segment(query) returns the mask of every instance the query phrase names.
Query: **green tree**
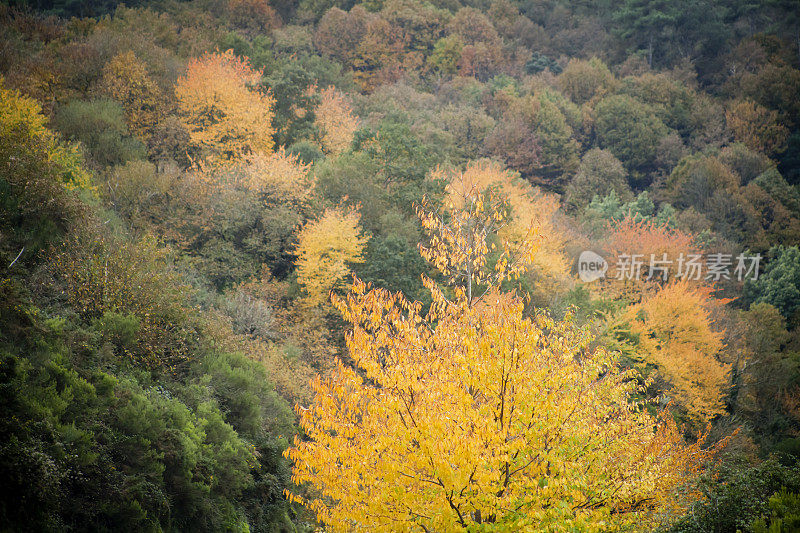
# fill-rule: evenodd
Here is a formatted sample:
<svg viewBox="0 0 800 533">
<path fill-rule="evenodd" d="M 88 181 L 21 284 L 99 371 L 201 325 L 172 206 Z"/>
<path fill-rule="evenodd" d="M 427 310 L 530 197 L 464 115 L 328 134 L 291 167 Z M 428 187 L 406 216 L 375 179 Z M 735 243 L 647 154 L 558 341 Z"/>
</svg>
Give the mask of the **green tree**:
<svg viewBox="0 0 800 533">
<path fill-rule="evenodd" d="M 627 95 L 614 95 L 602 99 L 595 108 L 595 130 L 600 147 L 610 151 L 625 164 L 632 173 L 632 179 L 639 178 L 652 167 L 656 154 L 656 148 L 660 139 L 668 134 L 669 130 L 660 119 L 656 117 L 650 107 Z"/>
<path fill-rule="evenodd" d="M 618 159 L 610 151 L 595 148 L 585 153 L 582 159 L 577 172 L 566 188 L 565 197 L 565 204 L 572 209 L 580 209 L 588 205 L 595 195 L 603 197 L 613 191 L 621 201 L 630 201 L 633 196 L 627 181 L 627 173 Z"/>
<path fill-rule="evenodd" d="M 85 214 L 83 207 L 77 200 L 74 190 L 93 191 L 89 173 L 85 170 L 78 147 L 66 145 L 45 126 L 47 120 L 34 100 L 4 86 L 4 80 L 0 77 L 0 159 L 5 162 L 0 168 L 0 233 L 5 237 L 0 240 L 0 264 L 7 266 L 16 260 L 16 269 L 31 264 L 38 258 L 38 252 L 47 247 L 52 239 L 66 231 L 71 224 L 78 224 Z"/>
<path fill-rule="evenodd" d="M 768 303 L 780 310 L 784 317 L 791 320 L 796 319 L 795 315 L 800 307 L 800 248 L 796 246 L 787 246 L 779 245 L 770 249 L 767 255 L 769 260 L 758 279 L 754 281 L 748 281 L 745 286 L 745 295 L 748 301 L 756 303 Z"/>
</svg>

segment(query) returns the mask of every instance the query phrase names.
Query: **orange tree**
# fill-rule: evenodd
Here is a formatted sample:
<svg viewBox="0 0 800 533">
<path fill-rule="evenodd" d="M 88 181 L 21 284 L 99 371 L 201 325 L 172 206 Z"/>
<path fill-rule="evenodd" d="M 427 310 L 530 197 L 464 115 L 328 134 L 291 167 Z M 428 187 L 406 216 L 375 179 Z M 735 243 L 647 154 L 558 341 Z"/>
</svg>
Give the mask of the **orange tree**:
<svg viewBox="0 0 800 533">
<path fill-rule="evenodd" d="M 450 300 L 430 278 L 423 281 L 434 297 L 429 312 L 402 297 L 355 281 L 349 294 L 333 302 L 353 328 L 346 340 L 355 368 L 339 362 L 330 377 L 312 382 L 316 396 L 309 408 L 297 408 L 306 438 L 298 438 L 286 454 L 294 461 L 293 482 L 311 485 L 305 493 L 288 495 L 315 512 L 319 520 L 332 530 L 452 531 L 457 530 L 598 531 L 650 525 L 660 510 L 674 502 L 673 493 L 713 451 L 702 450 L 700 444 L 686 445 L 671 418 L 653 418 L 641 403 L 631 400 L 637 386 L 630 373 L 619 370 L 616 355 L 603 349 L 590 349 L 591 335 L 568 319 L 557 321 L 540 312 L 526 318 L 522 297 L 499 290 L 494 273 L 483 275 L 492 288 L 471 302 L 461 286 Z M 492 210 L 479 211 L 472 206 L 473 217 L 492 216 Z M 450 253 L 446 243 L 433 249 L 430 254 Z M 475 222 L 472 227 L 486 227 L 486 220 Z"/>
</svg>

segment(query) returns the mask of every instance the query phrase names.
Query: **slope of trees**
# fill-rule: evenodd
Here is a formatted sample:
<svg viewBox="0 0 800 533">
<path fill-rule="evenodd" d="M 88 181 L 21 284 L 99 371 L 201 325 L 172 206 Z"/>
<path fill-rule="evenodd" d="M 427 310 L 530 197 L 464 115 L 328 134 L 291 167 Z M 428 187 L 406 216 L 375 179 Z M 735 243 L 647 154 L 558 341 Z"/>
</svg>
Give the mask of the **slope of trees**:
<svg viewBox="0 0 800 533">
<path fill-rule="evenodd" d="M 309 531 L 316 529 L 553 530 L 791 531 L 796 529 L 800 448 L 800 25 L 797 2 L 569 2 L 546 0 L 435 1 L 238 0 L 39 2 L 0 5 L 0 470 L 6 483 L 0 503 L 0 530 Z M 591 263 L 595 277 L 580 274 Z"/>
</svg>

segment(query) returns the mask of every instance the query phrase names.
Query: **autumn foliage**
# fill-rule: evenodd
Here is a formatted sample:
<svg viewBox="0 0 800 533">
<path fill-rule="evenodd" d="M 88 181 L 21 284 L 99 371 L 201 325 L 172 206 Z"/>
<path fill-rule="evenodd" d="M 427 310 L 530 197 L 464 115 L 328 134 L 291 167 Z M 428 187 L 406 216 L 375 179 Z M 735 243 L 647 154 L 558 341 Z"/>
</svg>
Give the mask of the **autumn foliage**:
<svg viewBox="0 0 800 533">
<path fill-rule="evenodd" d="M 237 159 L 244 155 L 254 153 L 270 154 L 274 143 L 272 137 L 273 98 L 254 87 L 260 80 L 262 73 L 250 67 L 247 61 L 236 56 L 230 50 L 223 53 L 208 53 L 189 62 L 185 75 L 178 79 L 175 90 L 179 113 L 190 134 L 191 142 L 199 148 L 209 162 L 218 163 Z"/>
<path fill-rule="evenodd" d="M 331 86 L 321 91 L 320 102 L 315 111 L 316 124 L 320 131 L 322 148 L 325 153 L 336 155 L 346 150 L 352 142 L 355 133 L 359 126 L 358 120 L 353 114 L 349 105 L 341 93 Z"/>
<path fill-rule="evenodd" d="M 475 194 L 479 181 L 466 178 L 464 173 L 451 183 L 450 222 L 420 210 L 423 227 L 431 233 L 431 244 L 422 252 L 454 282 L 461 283 L 450 300 L 429 277 L 423 280 L 434 302 L 426 314 L 419 302 L 410 303 L 400 294 L 372 288 L 356 280 L 347 296 L 333 301 L 353 329 L 346 342 L 356 369 L 339 362 L 331 377 L 314 380 L 315 400 L 309 408 L 299 408 L 300 423 L 308 439 L 297 438 L 287 453 L 294 463 L 293 481 L 311 485 L 307 494 L 292 493 L 289 497 L 314 511 L 320 521 L 333 530 L 402 530 L 447 531 L 461 529 L 534 531 L 562 529 L 602 530 L 649 523 L 663 507 L 672 506 L 672 491 L 691 478 L 709 453 L 699 443 L 687 446 L 669 414 L 656 420 L 632 396 L 639 391 L 632 371 L 619 370 L 616 355 L 601 348 L 589 349 L 593 336 L 567 319 L 557 322 L 541 311 L 526 318 L 522 297 L 499 290 L 498 281 L 522 272 L 526 262 L 513 263 L 504 255 L 494 268 L 486 262 L 488 233 L 505 227 L 509 201 L 502 201 L 496 186 Z M 470 278 L 490 286 L 478 299 L 470 294 Z"/>
<path fill-rule="evenodd" d="M 637 301 L 645 293 L 669 280 L 684 278 L 695 284 L 704 282 L 704 279 L 694 280 L 696 270 L 691 266 L 693 257 L 696 264 L 699 259 L 699 249 L 691 235 L 669 226 L 667 222 L 648 220 L 628 215 L 623 220 L 609 228 L 608 245 L 614 254 L 604 286 L 614 294 L 623 295 Z"/>
<path fill-rule="evenodd" d="M 101 91 L 108 96 L 120 102 L 125 112 L 127 123 L 131 131 L 142 138 L 151 134 L 155 126 L 166 113 L 166 102 L 161 90 L 148 73 L 147 66 L 130 51 L 115 55 L 105 66 L 101 82 Z"/>
<path fill-rule="evenodd" d="M 314 380 L 315 401 L 300 411 L 300 422 L 308 439 L 297 439 L 288 453 L 294 462 L 294 482 L 314 486 L 309 496 L 291 495 L 316 513 L 319 520 L 335 531 L 419 529 L 439 532 L 471 527 L 523 531 L 555 530 L 568 526 L 583 530 L 602 530 L 646 523 L 658 509 L 669 504 L 672 491 L 694 473 L 707 454 L 697 445 L 687 446 L 669 416 L 657 421 L 629 398 L 637 389 L 627 372 L 618 371 L 613 353 L 586 349 L 592 337 L 569 321 L 559 322 L 540 314 L 526 319 L 520 297 L 493 291 L 471 307 L 464 298 L 451 303 L 428 281 L 435 303 L 427 315 L 403 297 L 356 282 L 348 296 L 335 302 L 353 328 L 346 341 L 357 370 L 340 363 L 331 378 Z"/>
<path fill-rule="evenodd" d="M 667 393 L 674 397 L 678 404 L 683 405 L 693 419 L 703 424 L 724 413 L 724 401 L 729 381 L 730 365 L 720 360 L 723 347 L 722 334 L 713 327 L 712 310 L 725 302 L 713 298 L 708 289 L 692 287 L 686 281 L 669 284 L 640 304 L 629 308 L 626 314 L 631 324 L 631 330 L 638 339 L 638 351 L 645 360 L 656 365 L 672 389 Z"/>
<path fill-rule="evenodd" d="M 443 180 L 446 184 L 446 202 L 440 220 L 423 209 L 420 213 L 423 225 L 439 244 L 441 238 L 456 238 L 458 232 L 464 233 L 461 244 L 452 253 L 457 255 L 470 246 L 477 247 L 475 259 L 494 262 L 501 272 L 506 269 L 513 278 L 524 272 L 534 279 L 537 287 L 550 291 L 567 277 L 568 265 L 563 252 L 565 241 L 564 235 L 556 226 L 554 217 L 558 209 L 558 199 L 552 195 L 545 194 L 533 187 L 516 173 L 493 161 L 480 160 L 469 164 L 462 173 L 437 169 L 430 176 L 430 180 Z M 441 269 L 444 265 L 436 264 L 448 254 L 440 253 L 435 256 L 425 256 Z M 473 221 L 485 219 L 487 223 L 481 228 L 469 226 Z M 475 278 L 475 283 L 482 284 L 487 280 Z M 478 232 L 470 236 L 468 232 Z"/>
<path fill-rule="evenodd" d="M 328 299 L 330 291 L 341 283 L 349 272 L 349 265 L 363 261 L 362 253 L 367 241 L 361 234 L 358 212 L 353 210 L 347 212 L 337 209 L 327 209 L 318 220 L 309 222 L 300 233 L 297 249 L 298 258 L 296 263 L 298 282 L 306 290 L 306 300 L 309 305 L 314 306 L 325 303 Z"/>
<path fill-rule="evenodd" d="M 757 150 L 771 155 L 783 151 L 790 131 L 781 124 L 778 113 L 751 101 L 740 101 L 734 103 L 726 113 L 726 118 L 728 125 L 736 140 L 743 143 L 753 150 Z"/>
</svg>

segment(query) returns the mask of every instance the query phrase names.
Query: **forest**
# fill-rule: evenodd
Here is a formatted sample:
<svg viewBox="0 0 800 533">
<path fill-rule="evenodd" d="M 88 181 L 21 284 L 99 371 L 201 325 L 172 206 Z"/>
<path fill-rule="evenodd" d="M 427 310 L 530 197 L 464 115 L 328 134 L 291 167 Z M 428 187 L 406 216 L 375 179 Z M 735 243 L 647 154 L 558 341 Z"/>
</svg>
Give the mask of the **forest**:
<svg viewBox="0 0 800 533">
<path fill-rule="evenodd" d="M 125 531 L 159 532 L 462 531 L 785 533 L 800 531 L 800 8 L 799 0 L 363 0 L 10 0 L 0 6 L 0 532 Z"/>
</svg>

